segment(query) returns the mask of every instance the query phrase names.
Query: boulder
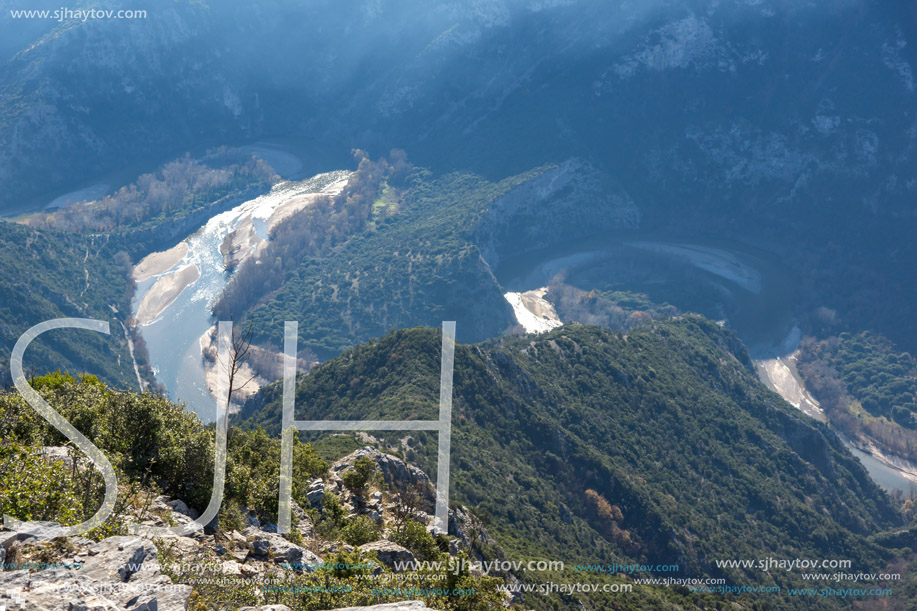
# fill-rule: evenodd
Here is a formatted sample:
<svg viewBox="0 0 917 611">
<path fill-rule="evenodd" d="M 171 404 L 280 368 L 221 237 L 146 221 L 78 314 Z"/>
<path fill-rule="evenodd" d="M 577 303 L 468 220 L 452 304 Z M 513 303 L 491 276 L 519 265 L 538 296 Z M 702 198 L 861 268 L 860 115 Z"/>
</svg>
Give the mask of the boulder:
<svg viewBox="0 0 917 611">
<path fill-rule="evenodd" d="M 236 575 L 241 576 L 241 569 L 242 565 L 240 563 L 233 561 L 224 561 L 221 565 L 221 570 L 224 574 L 229 575 Z"/>
<path fill-rule="evenodd" d="M 378 560 L 387 566 L 395 572 L 402 572 L 404 565 L 413 565 L 415 558 L 411 552 L 405 548 L 393 542 L 384 540 L 380 540 L 361 545 L 359 549 L 361 553 L 371 552 L 375 552 Z"/>
<path fill-rule="evenodd" d="M 325 483 L 320 479 L 311 482 L 307 491 L 306 496 L 311 506 L 316 507 L 320 504 L 325 494 Z"/>
<path fill-rule="evenodd" d="M 355 451 L 334 463 L 330 469 L 335 486 L 340 488 L 341 478 L 344 472 L 352 468 L 356 460 L 364 456 L 368 457 L 375 463 L 385 483 L 393 488 L 401 490 L 409 488 L 413 488 L 419 491 L 432 511 L 435 501 L 435 489 L 429 477 L 420 469 L 403 461 L 397 457 L 386 454 L 370 446 L 366 446 Z"/>
<path fill-rule="evenodd" d="M 44 446 L 37 453 L 48 462 L 57 462 L 62 464 L 67 469 L 71 469 L 73 465 L 73 459 L 71 456 L 68 448 L 63 446 Z"/>
<path fill-rule="evenodd" d="M 293 500 L 291 503 L 291 512 L 298 520 L 296 528 L 304 540 L 314 536 L 314 525 L 310 516 Z"/>
<path fill-rule="evenodd" d="M 0 572 L 0 608 L 18 609 L 27 604 L 29 609 L 104 609 L 108 611 L 186 609 L 193 587 L 185 585 L 173 585 L 168 577 L 161 573 L 156 546 L 149 540 L 139 537 L 111 537 L 97 543 L 81 540 L 87 544 L 81 569 L 54 568 L 30 573 L 28 569 Z"/>
<path fill-rule="evenodd" d="M 188 517 L 192 521 L 197 519 L 199 515 L 194 509 L 190 508 L 180 499 L 172 500 L 168 505 L 172 511 Z"/>
<path fill-rule="evenodd" d="M 0 546 L 8 551 L 11 546 L 17 542 L 22 542 L 35 543 L 43 541 L 48 541 L 64 534 L 67 528 L 55 522 L 45 522 L 35 521 L 33 522 L 24 522 L 20 528 L 16 531 L 6 531 L 0 532 Z"/>
<path fill-rule="evenodd" d="M 369 606 L 359 607 L 338 608 L 332 611 L 430 611 L 430 608 L 422 601 L 402 601 Z"/>
<path fill-rule="evenodd" d="M 251 527 L 244 530 L 243 534 L 250 538 L 252 551 L 251 555 L 259 559 L 268 560 L 297 572 L 314 572 L 315 566 L 322 561 L 317 555 L 289 541 L 280 534 L 255 530 Z"/>
</svg>

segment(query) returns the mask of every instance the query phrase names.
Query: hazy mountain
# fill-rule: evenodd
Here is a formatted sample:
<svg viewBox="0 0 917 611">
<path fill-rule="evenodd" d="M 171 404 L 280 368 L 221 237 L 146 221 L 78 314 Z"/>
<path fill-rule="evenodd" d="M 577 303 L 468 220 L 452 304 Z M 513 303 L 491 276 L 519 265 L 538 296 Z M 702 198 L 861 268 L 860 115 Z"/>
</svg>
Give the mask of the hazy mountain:
<svg viewBox="0 0 917 611">
<path fill-rule="evenodd" d="M 900 304 L 915 297 L 910 286 L 896 282 L 914 259 L 917 118 L 914 114 L 914 8 L 903 3 L 742 1 L 726 2 L 645 2 L 615 6 L 596 1 L 504 0 L 420 3 L 415 1 L 206 3 L 159 0 L 93 5 L 147 11 L 146 19 L 91 19 L 50 24 L 0 13 L 6 60 L 0 72 L 0 206 L 10 211 L 46 202 L 53 194 L 105 178 L 117 182 L 119 168 L 131 177 L 185 151 L 274 136 L 304 152 L 310 165 L 341 167 L 351 146 L 380 154 L 395 146 L 405 148 L 415 163 L 436 170 L 469 169 L 495 179 L 574 156 L 586 159 L 631 195 L 647 228 L 714 233 L 764 243 L 795 261 L 815 293 L 804 295 L 812 309 L 824 304 L 914 344 Z M 853 297 L 845 286 L 851 281 L 865 287 Z"/>
</svg>

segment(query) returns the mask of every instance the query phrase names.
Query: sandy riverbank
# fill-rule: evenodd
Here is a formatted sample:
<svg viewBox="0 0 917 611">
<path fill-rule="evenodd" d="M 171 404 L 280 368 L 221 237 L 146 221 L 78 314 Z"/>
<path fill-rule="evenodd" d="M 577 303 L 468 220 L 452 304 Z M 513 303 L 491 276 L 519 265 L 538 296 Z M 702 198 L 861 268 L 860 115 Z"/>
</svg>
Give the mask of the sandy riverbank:
<svg viewBox="0 0 917 611">
<path fill-rule="evenodd" d="M 180 295 L 182 291 L 200 278 L 200 271 L 196 265 L 189 265 L 174 273 L 159 278 L 144 296 L 139 306 L 136 317 L 139 324 L 148 324 L 153 321 Z"/>
<path fill-rule="evenodd" d="M 542 333 L 563 325 L 552 304 L 543 298 L 548 291 L 547 286 L 537 289 L 520 293 L 508 292 L 504 296 L 513 308 L 518 323 L 529 333 Z"/>
<path fill-rule="evenodd" d="M 246 259 L 257 254 L 269 242 L 259 235 L 255 228 L 254 216 L 250 214 L 239 223 L 237 227 L 226 235 L 220 247 L 220 251 L 224 259 L 224 266 L 228 268 L 238 268 Z M 348 173 L 345 177 L 330 184 L 319 192 L 298 195 L 284 201 L 274 208 L 266 219 L 267 235 L 282 221 L 312 204 L 321 197 L 333 197 L 341 192 L 351 177 Z"/>
<path fill-rule="evenodd" d="M 288 201 L 283 203 L 274 210 L 268 222 L 268 232 L 272 231 L 278 224 L 288 217 L 311 204 L 321 197 L 334 197 L 343 190 L 350 178 L 349 174 L 344 178 L 332 183 L 318 193 L 305 194 L 292 198 Z"/>
<path fill-rule="evenodd" d="M 136 282 L 141 282 L 154 276 L 159 275 L 164 273 L 179 263 L 186 255 L 188 251 L 188 244 L 184 241 L 165 251 L 152 253 L 141 260 L 134 268 L 133 273 L 133 277 Z"/>
<path fill-rule="evenodd" d="M 788 402 L 807 415 L 825 423 L 827 419 L 817 400 L 808 392 L 801 380 L 795 367 L 796 351 L 787 356 L 756 360 L 755 364 L 759 369 L 759 376 L 765 384 L 770 387 Z"/>
</svg>

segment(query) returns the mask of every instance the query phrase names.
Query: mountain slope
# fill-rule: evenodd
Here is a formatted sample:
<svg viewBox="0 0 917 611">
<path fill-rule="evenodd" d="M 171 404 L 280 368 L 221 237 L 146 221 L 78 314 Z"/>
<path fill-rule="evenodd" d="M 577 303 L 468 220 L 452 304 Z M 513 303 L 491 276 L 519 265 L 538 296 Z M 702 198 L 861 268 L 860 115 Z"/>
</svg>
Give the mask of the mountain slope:
<svg viewBox="0 0 917 611">
<path fill-rule="evenodd" d="M 106 235 L 84 236 L 48 230 L 37 230 L 0 220 L 0 376 L 0 385 L 13 384 L 8 367 L 13 346 L 22 334 L 34 325 L 56 318 L 69 317 L 98 319 L 110 322 L 110 337 L 90 331 L 64 329 L 48 332 L 31 344 L 24 357 L 24 368 L 27 375 L 57 370 L 89 371 L 122 388 L 137 388 L 139 384 L 124 327 L 130 316 L 130 299 L 133 293 L 130 257 Z"/>
<path fill-rule="evenodd" d="M 324 250 L 287 249 L 262 261 L 249 260 L 230 282 L 214 312 L 220 317 L 252 322 L 257 341 L 270 342 L 286 320 L 299 320 L 300 345 L 326 358 L 394 328 L 436 324 L 443 319 L 459 319 L 458 339 L 473 342 L 497 336 L 516 323 L 493 269 L 508 252 L 517 255 L 600 231 L 611 232 L 637 226 L 640 213 L 627 194 L 604 182 L 594 168 L 579 160 L 570 160 L 493 182 L 474 174 L 456 173 L 440 176 L 417 168 L 395 187 L 387 183 L 371 190 L 371 215 L 360 228 Z M 323 239 L 349 222 L 344 212 L 304 223 L 297 231 Z M 266 296 L 246 282 L 253 277 L 266 277 L 274 266 L 291 269 Z M 347 207 L 351 198 L 340 195 L 340 206 Z M 351 181 L 359 180 L 362 170 L 357 171 Z"/>
<path fill-rule="evenodd" d="M 94 182 L 118 182 L 117 173 L 136 175 L 189 150 L 268 138 L 339 167 L 351 146 L 378 152 L 401 146 L 416 163 L 440 173 L 464 169 L 493 180 L 573 157 L 586 159 L 637 201 L 646 229 L 694 234 L 725 234 L 768 247 L 796 264 L 807 288 L 801 319 L 822 305 L 838 311 L 856 331 L 873 328 L 912 350 L 917 341 L 907 306 L 917 296 L 906 278 L 914 258 L 917 125 L 914 118 L 915 8 L 900 2 L 763 0 L 751 2 L 659 1 L 614 5 L 596 0 L 366 1 L 340 6 L 328 2 L 296 3 L 283 0 L 200 2 L 108 0 L 93 6 L 147 10 L 144 20 L 93 19 L 42 26 L 42 20 L 14 19 L 2 4 L 0 38 L 7 38 L 0 76 L 0 210 L 33 209 L 65 191 Z"/>
<path fill-rule="evenodd" d="M 508 554 L 532 557 L 558 557 L 570 563 L 679 564 L 680 575 L 724 577 L 730 585 L 751 583 L 787 586 L 800 583 L 798 574 L 717 568 L 714 560 L 763 557 L 850 558 L 855 566 L 884 566 L 890 553 L 866 542 L 865 536 L 900 523 L 900 515 L 831 432 L 804 417 L 756 382 L 743 349 L 732 334 L 699 317 L 690 316 L 618 334 L 573 324 L 541 336 L 517 336 L 474 346 L 456 347 L 452 456 L 452 502 L 466 504 L 485 519 Z M 435 417 L 438 394 L 439 333 L 417 329 L 395 332 L 321 365 L 297 382 L 297 418 L 415 419 Z M 259 425 L 277 433 L 280 421 L 280 389 L 274 384 L 249 403 L 243 414 L 249 426 Z M 428 472 L 435 472 L 436 439 L 413 434 L 406 453 Z M 602 498 L 619 511 L 602 512 Z"/>
</svg>

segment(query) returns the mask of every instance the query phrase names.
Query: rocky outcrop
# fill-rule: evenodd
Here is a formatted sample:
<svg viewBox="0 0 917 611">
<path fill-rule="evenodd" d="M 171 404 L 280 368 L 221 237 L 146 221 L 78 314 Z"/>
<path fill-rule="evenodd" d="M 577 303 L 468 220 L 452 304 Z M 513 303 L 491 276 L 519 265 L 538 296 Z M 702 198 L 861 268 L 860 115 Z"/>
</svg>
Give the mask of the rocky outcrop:
<svg viewBox="0 0 917 611">
<path fill-rule="evenodd" d="M 359 547 L 360 553 L 375 553 L 378 560 L 395 572 L 402 572 L 401 567 L 408 565 L 412 566 L 415 561 L 414 555 L 407 549 L 397 544 L 390 541 L 381 540 L 368 543 Z"/>
<path fill-rule="evenodd" d="M 21 608 L 49 610 L 102 609 L 109 611 L 146 611 L 188 608 L 195 577 L 247 580 L 282 579 L 317 570 L 324 560 L 340 552 L 355 552 L 373 558 L 374 573 L 403 571 L 417 562 L 412 551 L 384 538 L 355 548 L 340 541 L 327 541 L 316 536 L 311 516 L 294 501 L 291 507 L 301 539 L 281 536 L 276 525 L 243 508 L 239 530 L 230 529 L 225 523 L 211 531 L 199 530 L 188 536 L 115 536 L 96 542 L 80 536 L 61 536 L 63 526 L 47 522 L 28 523 L 30 533 L 0 530 L 0 561 L 13 568 L 0 573 L 0 610 Z M 343 496 L 350 515 L 376 515 L 383 538 L 392 531 L 393 499 L 371 485 L 358 502 L 343 488 L 342 475 L 362 456 L 370 457 L 379 469 L 380 479 L 393 489 L 418 489 L 433 501 L 433 486 L 423 471 L 399 459 L 367 446 L 336 462 L 325 481 L 313 481 L 310 491 L 330 490 Z M 148 526 L 164 527 L 190 523 L 199 513 L 181 500 L 150 494 L 131 506 L 132 520 Z M 486 533 L 467 534 L 476 525 L 467 510 L 450 518 L 451 530 L 468 540 L 486 540 Z M 364 607 L 384 611 L 423 611 L 428 608 L 419 600 Z M 244 608 L 250 611 L 285 611 L 283 604 Z M 456 554 L 461 541 L 451 541 L 450 552 Z M 430 516 L 420 510 L 415 517 L 430 522 Z"/>
<path fill-rule="evenodd" d="M 480 544 L 496 544 L 481 521 L 469 511 L 468 507 L 460 506 L 454 510 L 450 510 L 448 520 L 448 534 L 456 537 L 468 548 L 473 550 Z"/>
<path fill-rule="evenodd" d="M 429 477 L 420 469 L 403 461 L 396 457 L 382 452 L 370 446 L 366 446 L 355 451 L 334 463 L 330 469 L 330 484 L 337 491 L 341 492 L 345 491 L 341 478 L 345 472 L 353 468 L 355 461 L 364 456 L 370 458 L 376 465 L 385 484 L 396 490 L 404 490 L 410 488 L 418 491 L 429 505 L 431 512 L 435 501 L 435 489 Z"/>
<path fill-rule="evenodd" d="M 370 606 L 341 608 L 332 611 L 427 611 L 431 609 L 422 601 L 403 601 Z"/>
<path fill-rule="evenodd" d="M 321 560 L 316 554 L 289 541 L 281 535 L 275 532 L 266 532 L 255 527 L 250 527 L 241 532 L 250 543 L 250 557 L 262 560 L 267 560 L 298 572 L 312 572 Z"/>
<path fill-rule="evenodd" d="M 60 563 L 61 567 L 30 572 L 29 568 L 0 572 L 0 607 L 33 609 L 50 610 L 94 609 L 144 611 L 187 608 L 192 589 L 190 585 L 174 585 L 169 578 L 161 573 L 157 550 L 152 541 L 139 537 L 119 536 L 92 543 L 82 538 L 71 538 L 70 542 L 75 548 L 69 561 Z M 28 545 L 28 538 L 21 542 L 18 536 L 10 536 L 5 541 L 15 540 L 14 545 Z"/>
</svg>

